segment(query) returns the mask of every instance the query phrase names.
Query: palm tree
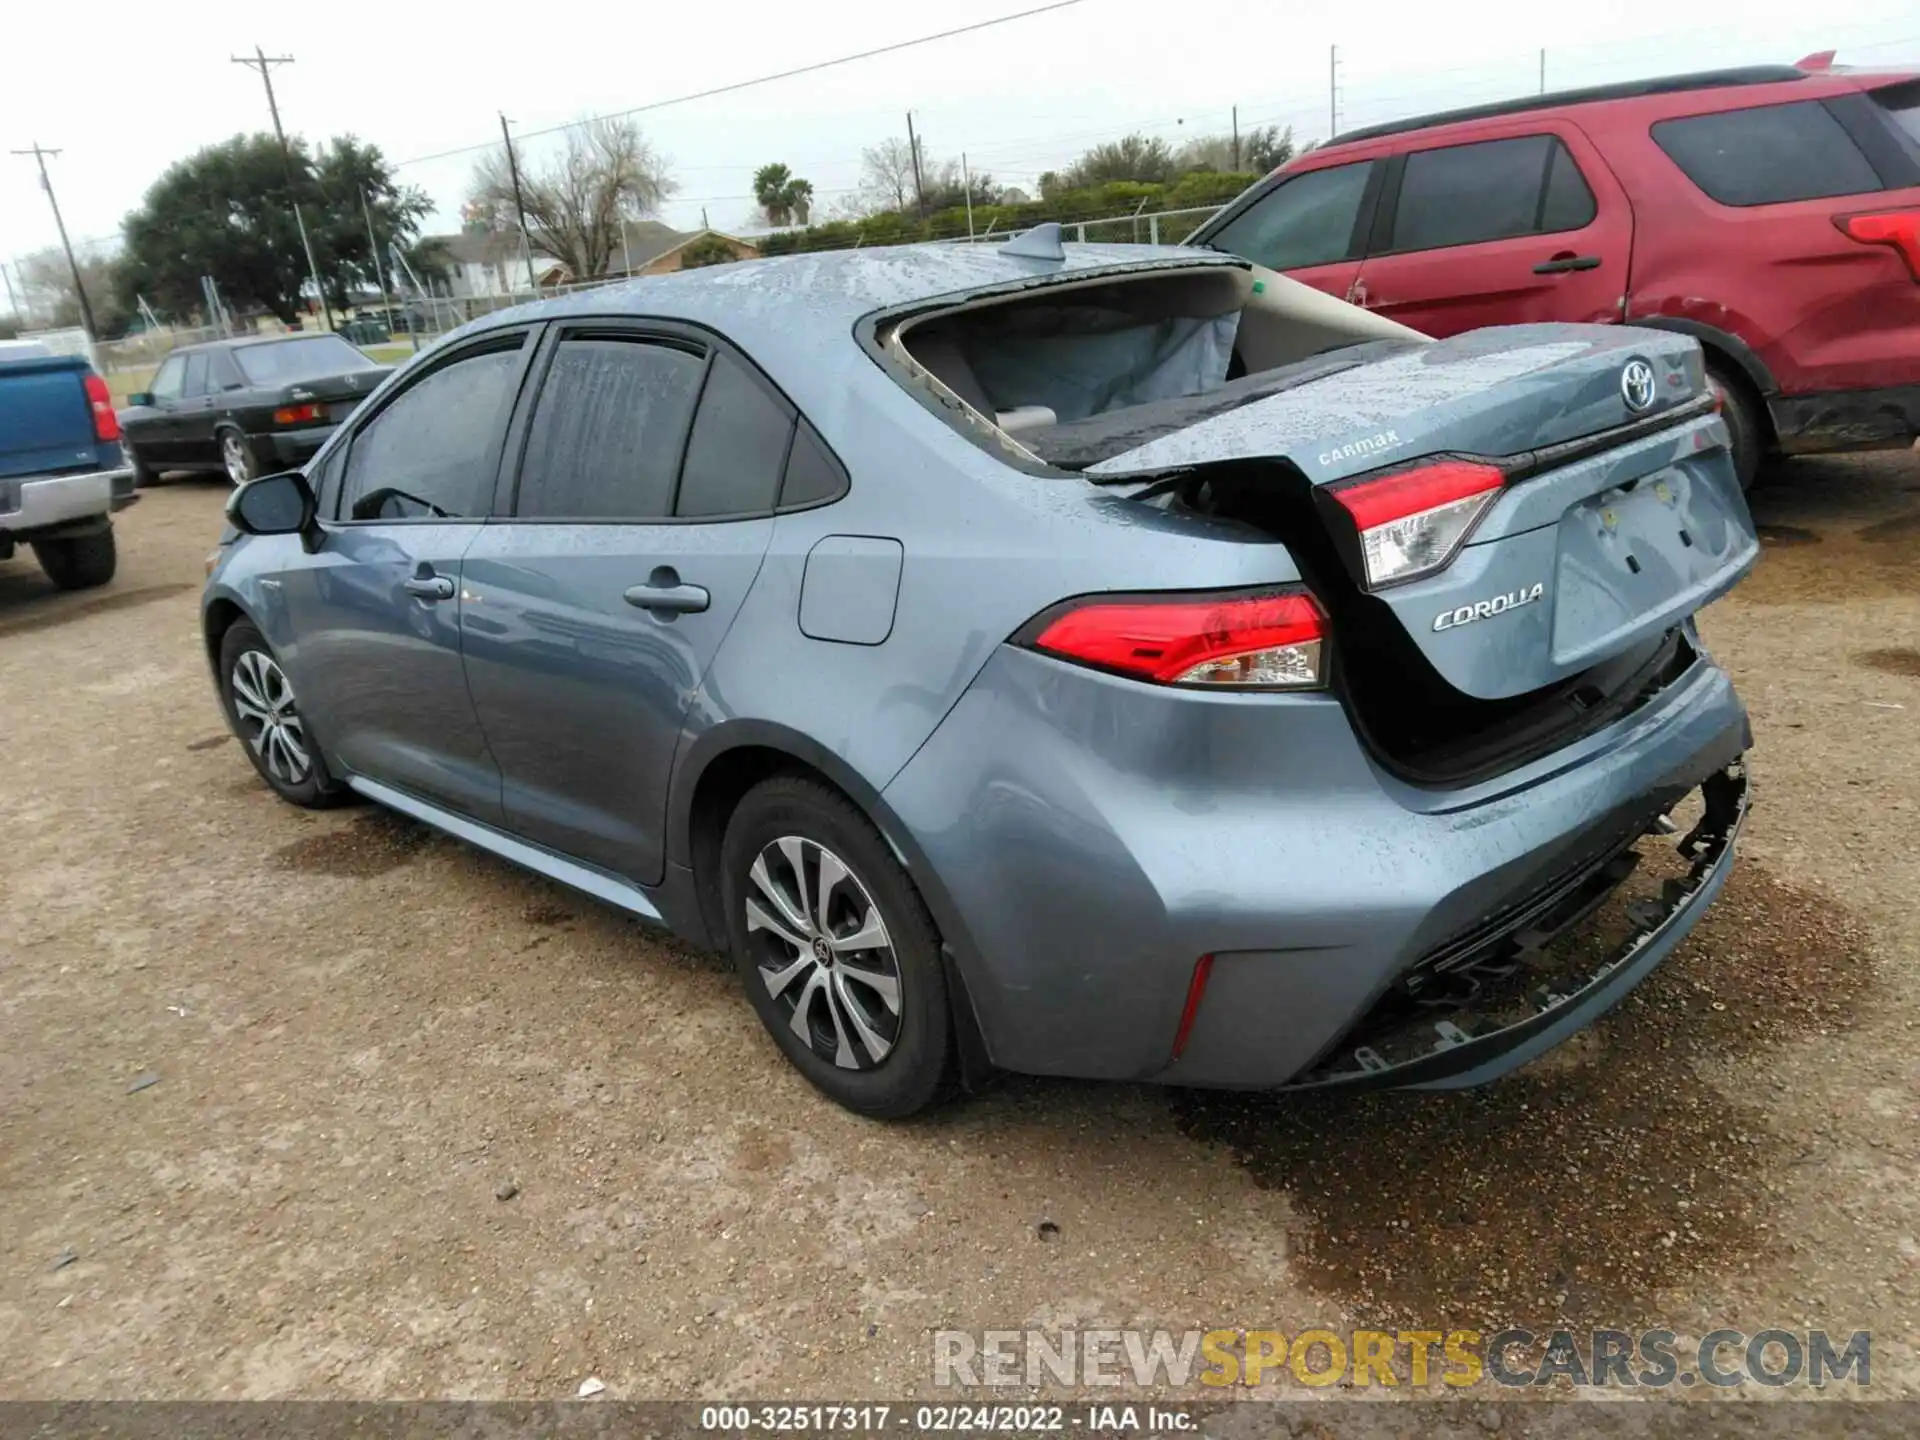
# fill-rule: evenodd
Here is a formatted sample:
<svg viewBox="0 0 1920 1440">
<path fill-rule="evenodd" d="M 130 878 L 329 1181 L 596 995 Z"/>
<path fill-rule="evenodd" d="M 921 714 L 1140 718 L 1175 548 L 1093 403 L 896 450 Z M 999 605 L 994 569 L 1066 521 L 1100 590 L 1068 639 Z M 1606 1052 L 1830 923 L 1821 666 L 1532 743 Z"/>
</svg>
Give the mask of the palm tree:
<svg viewBox="0 0 1920 1440">
<path fill-rule="evenodd" d="M 786 165 L 776 162 L 764 166 L 755 172 L 753 183 L 754 195 L 772 225 L 783 226 L 796 222 L 806 223 L 812 202 L 813 188 L 809 181 L 794 176 Z"/>
</svg>

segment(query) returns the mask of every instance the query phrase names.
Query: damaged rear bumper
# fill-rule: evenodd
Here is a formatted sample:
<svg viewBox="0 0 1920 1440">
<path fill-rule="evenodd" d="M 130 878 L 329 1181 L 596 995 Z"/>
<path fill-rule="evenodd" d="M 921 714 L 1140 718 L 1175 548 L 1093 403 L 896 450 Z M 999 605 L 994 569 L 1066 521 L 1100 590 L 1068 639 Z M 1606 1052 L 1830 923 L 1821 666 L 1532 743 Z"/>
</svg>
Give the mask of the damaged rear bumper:
<svg viewBox="0 0 1920 1440">
<path fill-rule="evenodd" d="M 1462 1088 L 1485 1084 L 1536 1058 L 1603 1016 L 1672 953 L 1720 891 L 1732 869 L 1736 839 L 1749 811 L 1749 783 L 1743 758 L 1708 778 L 1701 787 L 1705 813 L 1677 848 L 1689 865 L 1684 877 L 1664 881 L 1658 900 L 1640 900 L 1627 908 L 1634 927 L 1629 937 L 1597 964 L 1582 967 L 1570 983 L 1536 987 L 1526 999 L 1531 1013 L 1503 1024 L 1488 1022 L 1477 1007 L 1482 978 L 1509 978 L 1548 943 L 1594 913 L 1632 868 L 1628 852 L 1641 835 L 1555 884 L 1465 945 L 1454 943 L 1415 967 L 1416 977 L 1462 991 L 1457 1006 L 1418 1005 L 1419 1014 L 1371 1015 L 1319 1063 L 1284 1089 Z"/>
</svg>

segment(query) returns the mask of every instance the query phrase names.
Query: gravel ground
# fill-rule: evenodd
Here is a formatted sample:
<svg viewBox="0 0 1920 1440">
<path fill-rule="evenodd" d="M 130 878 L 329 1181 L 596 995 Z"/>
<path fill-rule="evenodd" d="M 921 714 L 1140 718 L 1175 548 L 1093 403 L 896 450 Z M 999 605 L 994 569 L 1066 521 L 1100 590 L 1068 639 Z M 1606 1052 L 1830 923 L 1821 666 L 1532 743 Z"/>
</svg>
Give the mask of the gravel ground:
<svg viewBox="0 0 1920 1440">
<path fill-rule="evenodd" d="M 224 492 L 190 480 L 158 487 L 121 519 L 122 571 L 107 591 L 55 596 L 26 560 L 0 566 L 0 829 L 7 850 L 0 944 L 0 1397 L 555 1397 L 596 1375 L 614 1396 L 896 1397 L 931 1393 L 930 1330 L 1021 1326 L 1271 1327 L 1593 1325 L 1874 1330 L 1874 1393 L 1916 1393 L 1916 1031 L 1920 1007 L 1920 462 L 1901 454 L 1788 466 L 1754 501 L 1767 549 L 1756 574 L 1704 624 L 1755 716 L 1757 808 L 1734 882 L 1687 947 L 1602 1026 L 1509 1081 L 1467 1095 L 1292 1101 L 1018 1080 L 907 1126 L 865 1123 L 819 1100 L 777 1056 L 723 967 L 558 888 L 377 810 L 305 814 L 275 802 L 224 732 L 197 643 L 195 595 Z"/>
</svg>

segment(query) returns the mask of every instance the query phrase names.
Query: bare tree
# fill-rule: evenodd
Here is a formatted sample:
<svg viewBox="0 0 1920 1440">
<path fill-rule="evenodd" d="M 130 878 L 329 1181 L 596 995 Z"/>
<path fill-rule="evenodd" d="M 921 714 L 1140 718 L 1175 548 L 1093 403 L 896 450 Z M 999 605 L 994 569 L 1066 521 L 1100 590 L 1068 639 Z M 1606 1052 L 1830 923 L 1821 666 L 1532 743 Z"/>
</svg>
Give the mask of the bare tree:
<svg viewBox="0 0 1920 1440">
<path fill-rule="evenodd" d="M 53 328 L 77 327 L 82 323 L 82 310 L 65 254 L 58 248 L 50 248 L 23 257 L 16 263 L 22 319 Z M 95 321 L 101 334 L 117 334 L 126 322 L 126 312 L 118 301 L 116 281 L 117 264 L 114 259 L 80 255 L 78 262 L 82 280 L 95 313 Z"/>
<path fill-rule="evenodd" d="M 916 201 L 914 156 L 905 138 L 892 137 L 875 146 L 863 149 L 861 156 L 861 192 L 872 209 L 904 211 Z M 922 159 L 925 163 L 925 145 L 922 141 Z"/>
<path fill-rule="evenodd" d="M 564 152 L 543 166 L 521 166 L 521 190 L 527 227 L 534 247 L 561 262 L 576 280 L 606 275 L 621 246 L 622 228 L 628 220 L 649 215 L 677 188 L 665 159 L 654 150 L 631 119 L 597 119 L 567 130 Z M 514 188 L 505 150 L 490 154 L 476 166 L 469 198 L 496 230 L 516 229 Z"/>
</svg>

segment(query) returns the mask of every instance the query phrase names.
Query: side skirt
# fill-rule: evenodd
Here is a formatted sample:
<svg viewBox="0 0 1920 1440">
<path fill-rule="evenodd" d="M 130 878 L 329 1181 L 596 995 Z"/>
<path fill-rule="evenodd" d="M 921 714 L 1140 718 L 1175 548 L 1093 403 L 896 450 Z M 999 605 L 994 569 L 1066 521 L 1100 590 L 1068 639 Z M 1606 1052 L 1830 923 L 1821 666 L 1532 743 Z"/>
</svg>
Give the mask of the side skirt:
<svg viewBox="0 0 1920 1440">
<path fill-rule="evenodd" d="M 353 790 L 380 804 L 643 919 L 663 925 L 663 918 L 645 890 L 629 881 L 513 837 L 493 827 L 447 811 L 411 795 L 360 776 L 352 776 L 347 782 Z"/>
</svg>

